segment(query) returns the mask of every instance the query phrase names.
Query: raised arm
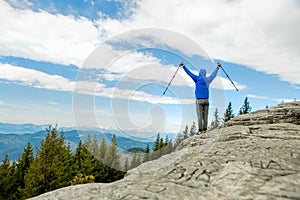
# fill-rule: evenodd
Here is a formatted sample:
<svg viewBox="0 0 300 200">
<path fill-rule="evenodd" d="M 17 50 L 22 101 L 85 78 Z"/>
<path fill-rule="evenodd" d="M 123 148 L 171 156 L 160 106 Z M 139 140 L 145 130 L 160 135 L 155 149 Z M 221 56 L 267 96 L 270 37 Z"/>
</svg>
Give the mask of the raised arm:
<svg viewBox="0 0 300 200">
<path fill-rule="evenodd" d="M 218 72 L 219 68 L 220 67 L 217 67 L 210 76 L 207 77 L 208 84 L 209 83 L 211 83 L 215 78 Z"/>
<path fill-rule="evenodd" d="M 193 80 L 195 83 L 197 80 L 197 76 L 190 71 L 184 64 L 185 63 L 181 62 L 180 65 L 184 67 L 183 68 L 185 71 Z"/>
</svg>

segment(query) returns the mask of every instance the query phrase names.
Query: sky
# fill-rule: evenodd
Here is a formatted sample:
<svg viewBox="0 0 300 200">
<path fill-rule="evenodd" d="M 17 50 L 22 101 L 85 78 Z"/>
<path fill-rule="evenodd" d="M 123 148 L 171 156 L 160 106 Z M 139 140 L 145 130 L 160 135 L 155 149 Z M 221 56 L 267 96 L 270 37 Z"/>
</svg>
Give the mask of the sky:
<svg viewBox="0 0 300 200">
<path fill-rule="evenodd" d="M 178 132 L 196 120 L 194 89 L 194 84 L 181 68 L 164 96 L 162 94 L 182 59 L 196 75 L 201 67 L 211 73 L 219 61 L 239 89 L 238 93 L 221 69 L 217 77 L 210 86 L 210 118 L 217 107 L 221 118 L 229 102 L 233 105 L 234 113 L 237 114 L 247 96 L 254 111 L 282 103 L 300 99 L 300 55 L 300 2 L 296 0 L 266 0 L 258 1 L 236 0 L 191 0 L 187 1 L 179 0 L 168 1 L 164 0 L 83 0 L 71 1 L 49 0 L 45 1 L 31 0 L 0 0 L 0 118 L 0 122 L 12 123 L 55 124 L 62 126 L 111 128 L 126 131 L 133 130 L 142 134 L 148 132 Z"/>
</svg>

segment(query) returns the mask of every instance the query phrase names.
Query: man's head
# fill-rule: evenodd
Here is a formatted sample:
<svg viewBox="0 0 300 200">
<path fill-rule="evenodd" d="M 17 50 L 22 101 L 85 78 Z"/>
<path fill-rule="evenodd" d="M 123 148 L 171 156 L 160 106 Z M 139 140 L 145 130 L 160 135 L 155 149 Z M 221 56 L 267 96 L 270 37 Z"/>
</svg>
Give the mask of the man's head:
<svg viewBox="0 0 300 200">
<path fill-rule="evenodd" d="M 206 69 L 200 69 L 199 71 L 199 75 L 204 76 L 202 77 L 206 77 Z"/>
</svg>

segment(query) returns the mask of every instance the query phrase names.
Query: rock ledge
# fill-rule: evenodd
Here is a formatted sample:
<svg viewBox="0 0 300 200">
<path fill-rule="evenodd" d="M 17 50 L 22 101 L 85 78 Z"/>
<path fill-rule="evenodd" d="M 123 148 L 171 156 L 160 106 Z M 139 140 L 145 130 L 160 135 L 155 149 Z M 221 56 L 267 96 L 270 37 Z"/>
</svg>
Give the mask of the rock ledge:
<svg viewBox="0 0 300 200">
<path fill-rule="evenodd" d="M 78 199 L 115 199 L 119 200 L 150 199 L 273 199 L 300 199 L 300 102 L 293 102 L 258 111 L 237 117 L 226 123 L 224 128 L 214 130 L 203 136 L 195 136 L 183 141 L 175 152 L 164 156 L 157 160 L 145 163 L 129 172 L 125 178 L 116 182 L 108 184 L 89 184 L 67 187 L 41 195 L 32 199 L 50 200 L 55 199 L 73 200 Z"/>
</svg>

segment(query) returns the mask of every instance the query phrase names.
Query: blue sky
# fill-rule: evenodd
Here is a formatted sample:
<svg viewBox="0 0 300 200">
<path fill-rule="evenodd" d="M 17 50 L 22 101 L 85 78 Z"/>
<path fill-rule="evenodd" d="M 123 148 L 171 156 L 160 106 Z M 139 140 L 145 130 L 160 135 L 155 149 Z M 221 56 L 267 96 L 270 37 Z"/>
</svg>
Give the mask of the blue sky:
<svg viewBox="0 0 300 200">
<path fill-rule="evenodd" d="M 9 0 L 0 2 L 0 22 L 2 29 L 0 36 L 0 121 L 11 123 L 29 123 L 42 124 L 57 123 L 61 126 L 92 126 L 144 132 L 177 132 L 182 130 L 185 125 L 196 121 L 194 101 L 193 84 L 181 68 L 166 95 L 162 96 L 165 87 L 171 78 L 180 60 L 184 60 L 187 66 L 196 73 L 199 68 L 206 68 L 210 74 L 219 60 L 241 91 L 236 92 L 221 69 L 211 88 L 211 113 L 218 107 L 221 117 L 230 100 L 233 104 L 234 112 L 237 113 L 245 97 L 249 98 L 253 110 L 259 109 L 300 98 L 300 58 L 299 54 L 300 50 L 300 6 L 298 0 L 276 1 L 266 0 L 254 2 L 244 0 L 234 1 L 196 1 L 192 4 L 179 0 L 175 0 L 171 3 L 166 0 L 157 1 L 145 0 L 138 1 L 98 0 L 67 1 L 53 0 L 44 1 L 28 0 Z M 135 36 L 142 33 L 141 37 Z"/>
</svg>

